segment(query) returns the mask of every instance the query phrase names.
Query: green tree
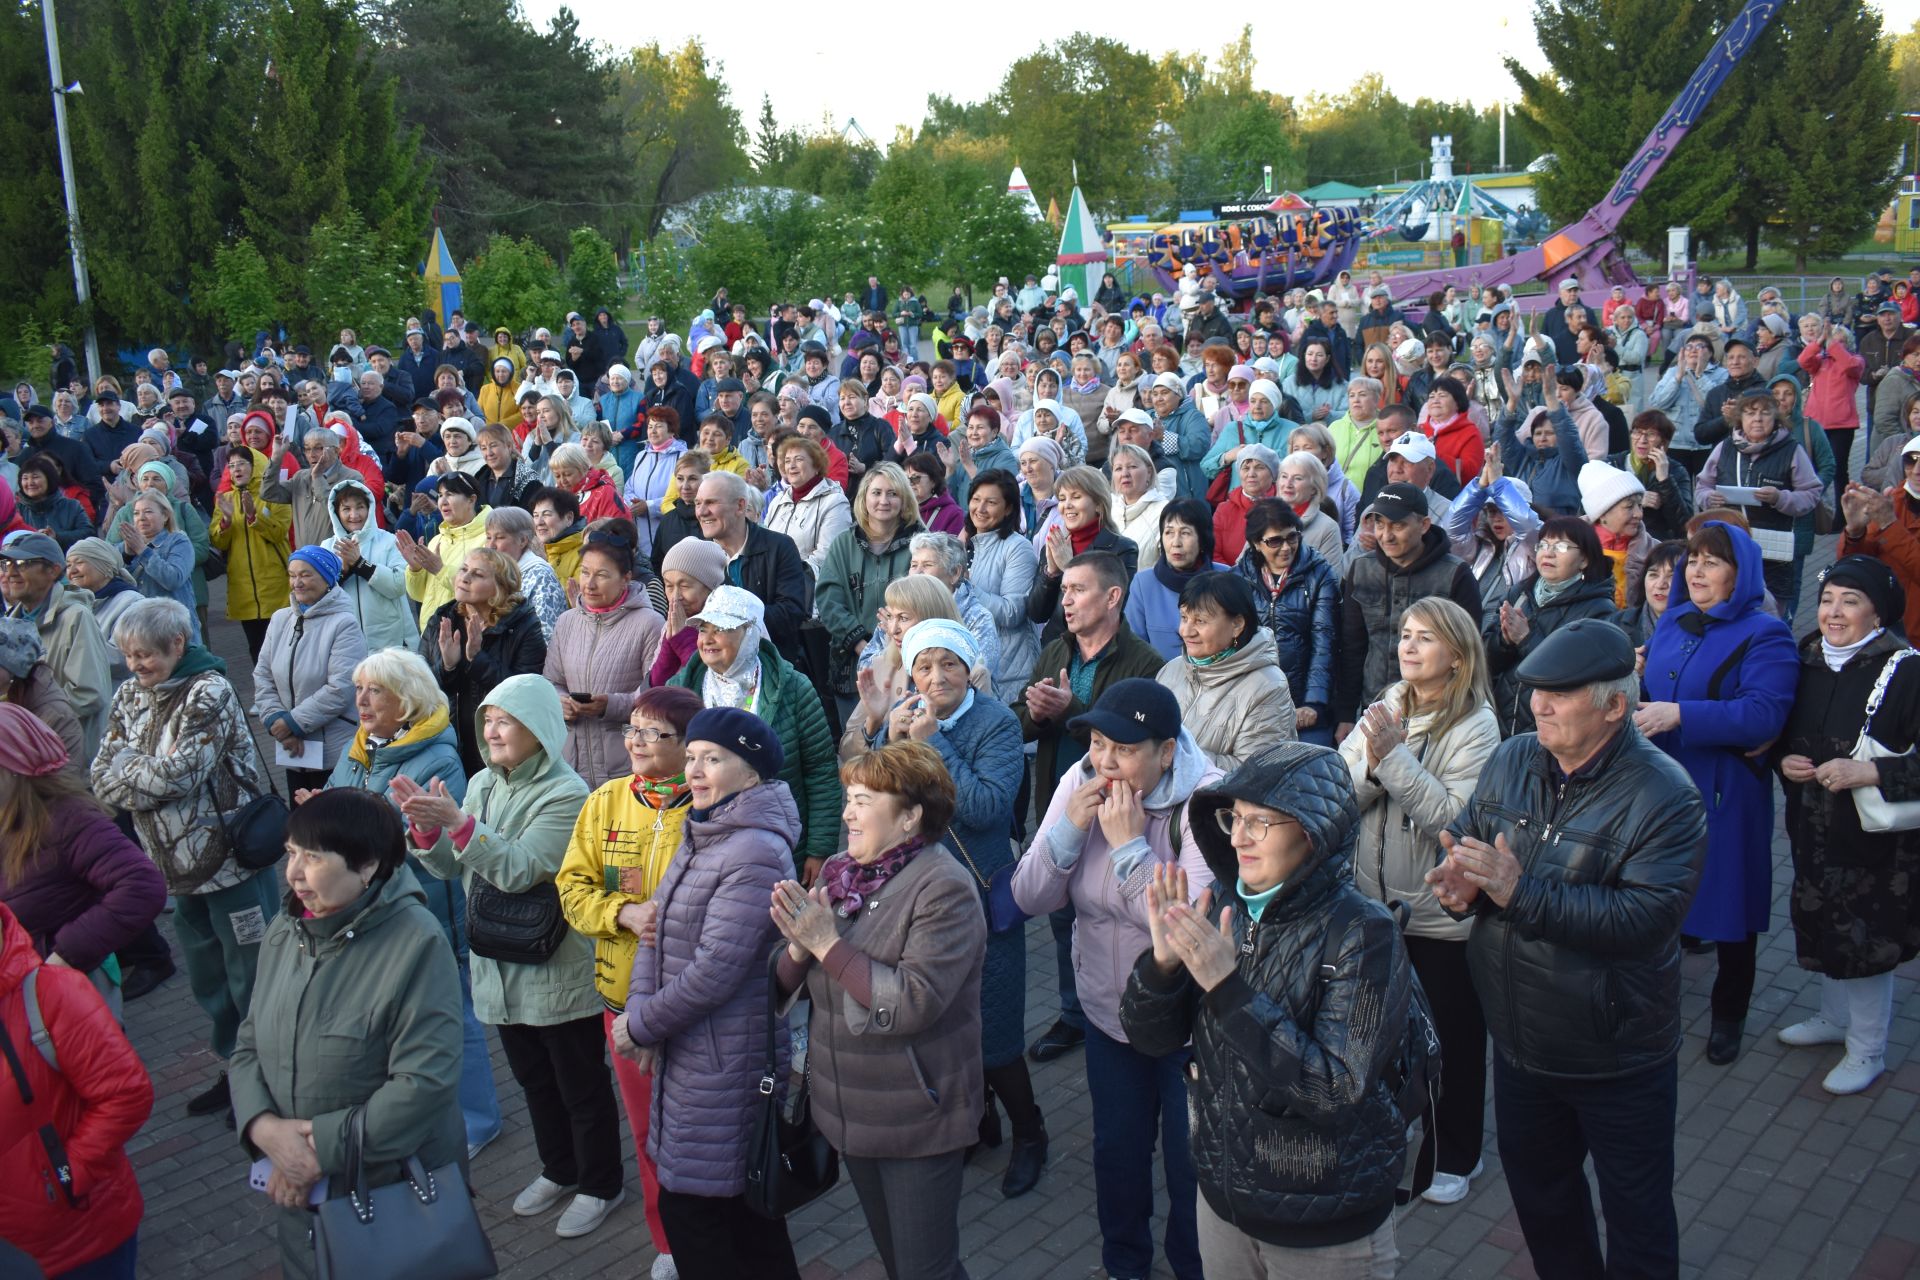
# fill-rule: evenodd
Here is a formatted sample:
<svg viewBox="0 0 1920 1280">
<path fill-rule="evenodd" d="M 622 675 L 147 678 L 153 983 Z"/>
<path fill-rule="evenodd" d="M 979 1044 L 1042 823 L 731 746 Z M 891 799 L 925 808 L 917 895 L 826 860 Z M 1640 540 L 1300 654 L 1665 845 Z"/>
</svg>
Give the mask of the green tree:
<svg viewBox="0 0 1920 1280">
<path fill-rule="evenodd" d="M 853 143 L 837 133 L 817 133 L 795 139 L 790 157 L 784 166 L 771 172 L 763 170 L 762 177 L 766 182 L 823 197 L 857 195 L 866 191 L 874 183 L 883 160 L 874 146 Z"/>
<path fill-rule="evenodd" d="M 994 100 L 1006 123 L 1006 135 L 1042 205 L 1050 193 L 1064 206 L 1073 182 L 1073 167 L 1076 161 L 1083 193 L 1095 210 L 1157 208 L 1166 205 L 1173 186 L 1167 171 L 1167 132 L 1158 127 L 1166 121 L 1173 91 L 1166 69 L 1120 41 L 1081 32 L 1019 59 L 1008 69 Z"/>
<path fill-rule="evenodd" d="M 646 245 L 642 255 L 645 266 L 641 300 L 645 313 L 659 315 L 665 319 L 669 331 L 684 333 L 692 318 L 705 308 L 712 291 L 703 292 L 687 264 L 687 254 L 667 233 L 661 233 Z"/>
<path fill-rule="evenodd" d="M 488 326 L 505 325 L 517 332 L 539 325 L 553 325 L 567 309 L 566 286 L 551 257 L 528 237 L 514 239 L 499 232 L 489 238 L 485 250 L 462 267 L 463 295 L 466 312 Z"/>
<path fill-rule="evenodd" d="M 0 152 L 9 159 L 7 180 L 0 184 L 0 279 L 10 283 L 0 294 L 0 334 L 14 334 L 30 319 L 42 326 L 58 322 L 77 329 L 79 320 L 68 256 L 67 223 L 56 151 L 52 143 L 54 127 L 38 4 L 10 5 L 0 16 Z M 47 377 L 44 360 L 31 370 L 8 369 L 7 376 L 14 379 L 28 372 L 38 381 Z M 106 190 L 95 187 L 95 198 L 109 198 Z"/>
<path fill-rule="evenodd" d="M 1421 176 L 1429 149 L 1426 137 L 1414 138 L 1405 104 L 1388 90 L 1382 75 L 1370 71 L 1340 95 L 1309 95 L 1300 108 L 1300 126 L 1306 154 L 1305 177 L 1309 185 L 1335 179 L 1356 184 L 1382 183 Z"/>
<path fill-rule="evenodd" d="M 702 44 L 692 38 L 678 50 L 663 50 L 658 42 L 634 48 L 616 68 L 616 108 L 627 150 L 632 157 L 634 218 L 640 239 L 656 237 L 669 206 L 726 185 L 750 172 L 749 160 L 739 143 L 743 128 L 716 65 L 709 67 Z"/>
<path fill-rule="evenodd" d="M 757 227 L 747 224 L 720 228 L 688 252 L 688 266 L 701 296 L 710 298 L 719 287 L 727 287 L 731 301 L 746 304 L 749 315 L 763 315 L 772 301 L 779 282 L 773 271 L 772 257 L 766 239 Z"/>
<path fill-rule="evenodd" d="M 612 245 L 592 227 L 580 227 L 571 232 L 566 267 L 567 286 L 575 308 L 587 315 L 603 305 L 618 313 L 621 296 L 616 258 Z"/>
<path fill-rule="evenodd" d="M 310 240 L 304 283 L 304 307 L 315 333 L 350 327 L 368 336 L 400 332 L 406 316 L 418 313 L 423 296 L 410 264 L 416 254 L 384 240 L 351 208 L 315 225 Z"/>
<path fill-rule="evenodd" d="M 800 149 L 800 140 L 794 132 L 780 129 L 772 109 L 769 96 L 763 94 L 756 130 L 752 159 L 756 173 L 766 182 L 781 183 L 779 174 L 793 163 Z"/>
<path fill-rule="evenodd" d="M 1698 0 L 1543 0 L 1535 8 L 1535 31 L 1551 74 L 1535 75 L 1510 58 L 1506 64 L 1522 92 L 1521 113 L 1538 128 L 1542 144 L 1555 155 L 1552 167 L 1538 176 L 1541 207 L 1557 222 L 1574 221 L 1609 193 L 1625 165 L 1702 60 L 1719 33 L 1727 6 Z M 1738 180 L 1739 94 L 1721 93 L 1621 221 L 1622 238 L 1660 257 L 1664 253 L 1665 229 L 1675 224 L 1706 228 L 1722 225 L 1744 194 Z"/>
<path fill-rule="evenodd" d="M 938 266 L 944 277 L 957 284 L 971 284 L 983 288 L 1001 275 L 1017 281 L 1027 272 L 1040 272 L 1053 257 L 1056 238 L 1050 227 L 1029 217 L 1024 202 L 1002 192 L 982 202 L 955 222 Z"/>
<path fill-rule="evenodd" d="M 848 282 L 865 279 L 866 275 L 882 275 L 886 264 L 886 232 L 880 221 L 844 202 L 832 202 L 815 216 L 806 241 L 793 253 L 783 281 L 789 294 L 823 296 L 846 289 Z"/>
<path fill-rule="evenodd" d="M 1243 26 L 1239 38 L 1225 47 L 1211 69 L 1200 55 L 1165 56 L 1161 63 L 1179 101 L 1175 113 L 1179 143 L 1174 173 L 1176 190 L 1182 205 L 1200 204 L 1223 197 L 1241 196 L 1261 189 L 1264 166 L 1273 165 L 1276 188 L 1297 184 L 1305 169 L 1294 135 L 1291 104 L 1284 98 L 1255 89 L 1253 82 L 1255 67 L 1250 26 Z"/>
<path fill-rule="evenodd" d="M 243 236 L 214 250 L 210 287 L 204 290 L 204 304 L 225 333 L 233 335 L 251 335 L 259 330 L 271 328 L 281 316 L 281 300 L 285 295 L 277 284 L 267 261 L 250 237 Z"/>
</svg>

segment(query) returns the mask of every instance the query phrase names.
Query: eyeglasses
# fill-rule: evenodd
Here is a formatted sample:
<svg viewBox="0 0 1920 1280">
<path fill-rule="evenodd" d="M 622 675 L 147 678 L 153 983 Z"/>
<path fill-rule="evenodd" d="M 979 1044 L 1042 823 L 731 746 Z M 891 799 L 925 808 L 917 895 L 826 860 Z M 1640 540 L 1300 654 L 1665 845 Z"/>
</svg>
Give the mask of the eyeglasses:
<svg viewBox="0 0 1920 1280">
<path fill-rule="evenodd" d="M 675 741 L 679 736 L 671 731 L 663 730 L 650 726 L 642 728 L 629 726 L 622 729 L 622 738 L 628 742 L 641 741 L 652 744 L 664 741 Z"/>
<path fill-rule="evenodd" d="M 1561 539 L 1540 542 L 1537 546 L 1537 550 L 1560 555 L 1572 554 L 1580 549 L 1573 541 Z"/>
<path fill-rule="evenodd" d="M 43 562 L 37 558 L 23 559 L 0 557 L 0 573 L 16 573 L 23 574 L 32 566 Z"/>
<path fill-rule="evenodd" d="M 1296 533 L 1282 534 L 1265 537 L 1259 540 L 1259 545 L 1270 550 L 1277 550 L 1287 547 L 1297 547 L 1300 542 L 1300 535 Z"/>
<path fill-rule="evenodd" d="M 1215 814 L 1217 825 L 1222 832 L 1230 837 L 1234 835 L 1237 829 L 1243 828 L 1253 841 L 1263 841 L 1273 827 L 1287 820 L 1280 818 L 1271 818 L 1260 815 L 1241 815 L 1230 809 L 1219 809 Z"/>
</svg>

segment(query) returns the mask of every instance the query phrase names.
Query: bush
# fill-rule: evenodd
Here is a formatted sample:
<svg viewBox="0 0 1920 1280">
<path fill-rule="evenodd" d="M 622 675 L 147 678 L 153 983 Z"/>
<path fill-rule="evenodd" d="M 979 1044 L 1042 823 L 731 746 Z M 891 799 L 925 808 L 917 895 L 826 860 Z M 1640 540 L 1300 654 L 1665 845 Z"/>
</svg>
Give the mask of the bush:
<svg viewBox="0 0 1920 1280">
<path fill-rule="evenodd" d="M 878 219 L 843 208 L 831 208 L 815 220 L 805 243 L 795 252 L 789 264 L 784 282 L 789 295 L 835 299 L 855 282 L 863 283 L 868 275 L 883 275 L 882 267 L 886 254 L 884 229 Z"/>
<path fill-rule="evenodd" d="M 277 293 L 268 264 L 250 238 L 242 237 L 236 241 L 215 249 L 212 281 L 205 300 L 222 331 L 233 337 L 246 338 L 261 330 L 274 328 L 279 312 Z"/>
<path fill-rule="evenodd" d="M 313 229 L 305 281 L 307 320 L 312 332 L 324 335 L 348 326 L 369 341 L 397 341 L 407 317 L 418 312 L 424 300 L 420 285 L 407 263 L 413 255 L 384 242 L 355 211 L 349 210 L 336 217 L 322 220 Z"/>
<path fill-rule="evenodd" d="M 752 224 L 734 224 L 715 228 L 704 242 L 694 246 L 686 259 L 702 298 L 710 300 L 719 287 L 726 286 L 732 301 L 745 305 L 749 316 L 764 316 L 779 283 L 774 272 L 773 256 L 765 234 Z M 703 300 L 694 309 L 696 314 L 707 305 Z"/>
<path fill-rule="evenodd" d="M 662 316 L 667 331 L 685 335 L 692 318 L 705 308 L 712 293 L 702 293 L 684 254 L 669 234 L 662 232 L 642 250 L 642 282 L 640 291 L 644 314 Z"/>
<path fill-rule="evenodd" d="M 596 309 L 605 306 L 618 318 L 622 301 L 616 256 L 612 244 L 593 228 L 581 227 L 571 232 L 566 267 L 567 286 L 574 308 L 590 318 Z"/>
<path fill-rule="evenodd" d="M 538 326 L 557 328 L 568 307 L 565 284 L 553 260 L 527 237 L 516 240 L 497 232 L 490 238 L 484 251 L 462 267 L 464 311 L 485 329 L 505 325 L 517 334 Z"/>
</svg>

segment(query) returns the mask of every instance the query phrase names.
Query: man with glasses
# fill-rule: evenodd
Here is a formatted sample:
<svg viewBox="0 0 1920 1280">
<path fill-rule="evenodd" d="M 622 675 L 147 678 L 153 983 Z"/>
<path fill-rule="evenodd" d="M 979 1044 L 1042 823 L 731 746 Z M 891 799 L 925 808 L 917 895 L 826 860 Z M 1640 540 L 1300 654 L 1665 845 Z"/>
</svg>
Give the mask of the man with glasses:
<svg viewBox="0 0 1920 1280">
<path fill-rule="evenodd" d="M 31 620 L 39 631 L 45 660 L 59 685 L 66 693 L 82 729 L 85 757 L 90 762 L 104 732 L 112 689 L 109 651 L 94 616 L 92 594 L 64 586 L 66 556 L 56 540 L 38 532 L 16 531 L 0 543 L 0 598 L 4 598 L 7 617 Z"/>
<path fill-rule="evenodd" d="M 1914 637 L 1920 627 L 1920 434 L 1909 439 L 1900 452 L 1901 483 L 1884 493 L 1864 483 L 1849 484 L 1840 499 L 1846 526 L 1835 557 L 1864 554 L 1878 558 L 1891 568 L 1906 592 L 1905 626 L 1908 637 Z"/>
</svg>

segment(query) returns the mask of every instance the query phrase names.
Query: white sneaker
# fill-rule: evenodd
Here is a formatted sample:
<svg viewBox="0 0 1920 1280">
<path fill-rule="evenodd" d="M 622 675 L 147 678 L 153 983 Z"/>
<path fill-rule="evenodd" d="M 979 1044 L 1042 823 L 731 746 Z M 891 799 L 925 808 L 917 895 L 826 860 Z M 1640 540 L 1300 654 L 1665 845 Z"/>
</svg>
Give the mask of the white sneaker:
<svg viewBox="0 0 1920 1280">
<path fill-rule="evenodd" d="M 1445 1205 L 1456 1203 L 1465 1198 L 1469 1192 L 1471 1179 L 1484 1172 L 1484 1160 L 1480 1160 L 1468 1174 L 1462 1175 L 1435 1171 L 1431 1185 L 1422 1194 L 1422 1198 L 1432 1203 Z"/>
<path fill-rule="evenodd" d="M 650 1280 L 678 1280 L 679 1272 L 671 1254 L 659 1254 L 653 1262 L 650 1273 Z"/>
<path fill-rule="evenodd" d="M 493 1135 L 477 1142 L 470 1141 L 468 1151 L 470 1164 L 476 1158 L 478 1154 L 498 1138 L 500 1131 L 496 1131 Z"/>
<path fill-rule="evenodd" d="M 585 1235 L 596 1229 L 614 1208 L 624 1200 L 624 1188 L 611 1199 L 602 1199 L 582 1194 L 576 1195 L 567 1209 L 561 1216 L 556 1226 L 556 1234 L 562 1238 L 573 1238 Z"/>
<path fill-rule="evenodd" d="M 574 1190 L 572 1186 L 562 1186 L 540 1175 L 516 1197 L 511 1208 L 515 1215 L 525 1217 L 536 1216 L 548 1210 L 559 1201 L 561 1197 Z"/>
<path fill-rule="evenodd" d="M 1837 1095 L 1849 1095 L 1858 1093 L 1869 1087 L 1884 1070 L 1884 1057 L 1859 1057 L 1849 1052 L 1823 1079 L 1822 1086 L 1827 1092 Z"/>
<path fill-rule="evenodd" d="M 1777 1039 L 1783 1044 L 1795 1047 L 1805 1047 L 1844 1043 L 1847 1029 L 1832 1022 L 1818 1013 L 1800 1022 L 1780 1029 L 1777 1033 Z"/>
</svg>

